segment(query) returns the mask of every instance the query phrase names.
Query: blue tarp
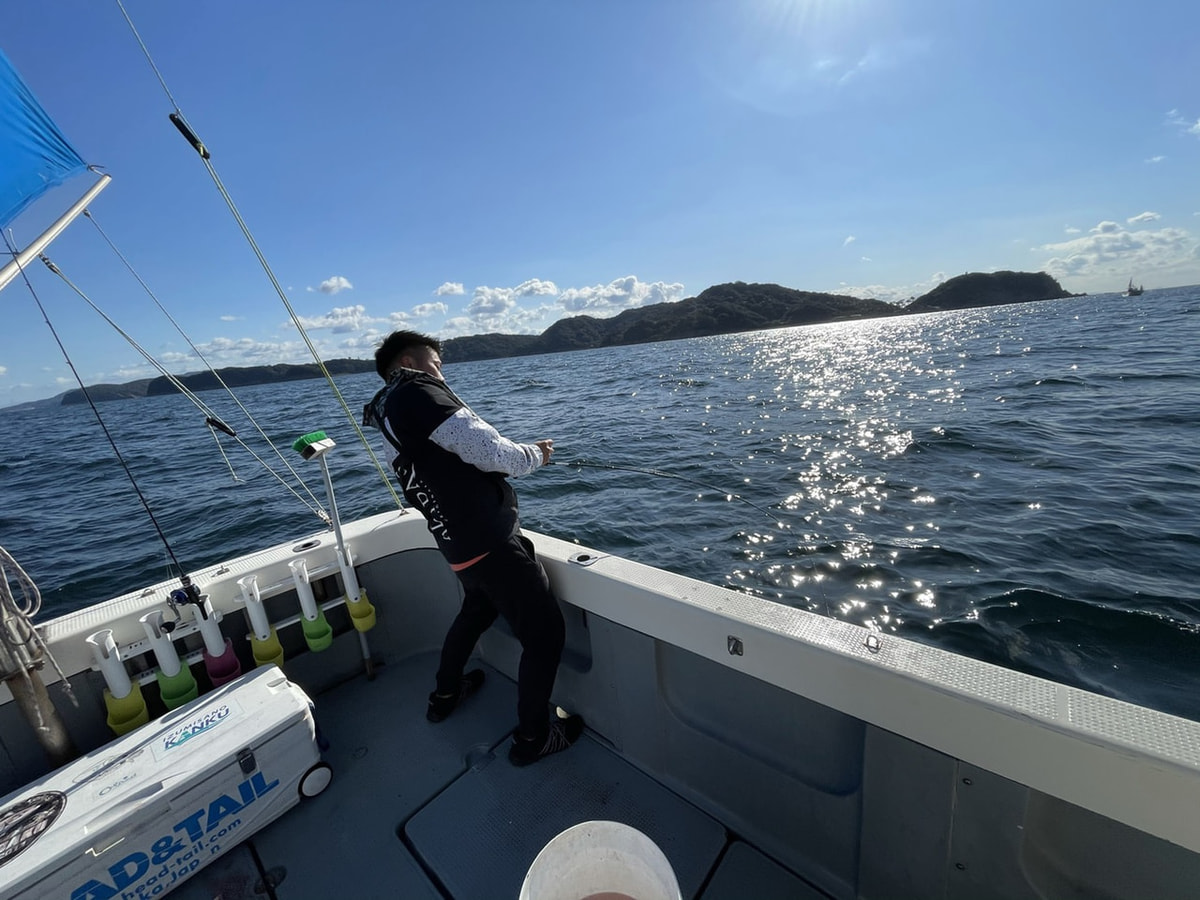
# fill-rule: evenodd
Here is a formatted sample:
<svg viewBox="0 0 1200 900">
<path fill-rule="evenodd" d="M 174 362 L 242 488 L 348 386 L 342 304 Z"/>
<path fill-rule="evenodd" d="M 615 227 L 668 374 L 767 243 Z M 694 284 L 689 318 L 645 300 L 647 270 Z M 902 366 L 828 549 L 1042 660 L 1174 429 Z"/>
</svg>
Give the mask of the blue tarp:
<svg viewBox="0 0 1200 900">
<path fill-rule="evenodd" d="M 86 169 L 86 164 L 42 108 L 4 54 L 0 51 L 0 228 L 5 227 L 23 210 L 44 192 Z"/>
</svg>

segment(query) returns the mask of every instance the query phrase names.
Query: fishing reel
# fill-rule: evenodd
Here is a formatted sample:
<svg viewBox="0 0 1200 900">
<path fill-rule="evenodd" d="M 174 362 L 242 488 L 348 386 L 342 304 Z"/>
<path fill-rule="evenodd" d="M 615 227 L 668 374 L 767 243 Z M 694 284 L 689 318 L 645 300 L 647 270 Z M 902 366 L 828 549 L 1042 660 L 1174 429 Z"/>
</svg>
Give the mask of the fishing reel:
<svg viewBox="0 0 1200 900">
<path fill-rule="evenodd" d="M 172 632 L 178 624 L 183 620 L 180 609 L 183 605 L 192 604 L 196 606 L 198 610 L 202 608 L 203 601 L 198 587 L 185 575 L 181 580 L 182 587 L 174 590 L 168 594 L 167 603 L 171 611 L 174 620 L 162 622 L 162 629 L 168 633 Z"/>
</svg>

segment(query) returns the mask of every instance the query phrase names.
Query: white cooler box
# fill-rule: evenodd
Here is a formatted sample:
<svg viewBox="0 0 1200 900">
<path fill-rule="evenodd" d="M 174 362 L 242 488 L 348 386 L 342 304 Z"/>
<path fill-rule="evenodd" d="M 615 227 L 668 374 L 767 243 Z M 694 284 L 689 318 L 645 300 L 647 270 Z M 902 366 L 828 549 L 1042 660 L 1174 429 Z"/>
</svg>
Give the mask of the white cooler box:
<svg viewBox="0 0 1200 900">
<path fill-rule="evenodd" d="M 0 900 L 99 900 L 109 898 L 161 896 L 306 797 L 318 793 L 329 781 L 329 767 L 320 761 L 309 697 L 275 666 L 262 667 L 118 739 L 0 800 Z"/>
</svg>

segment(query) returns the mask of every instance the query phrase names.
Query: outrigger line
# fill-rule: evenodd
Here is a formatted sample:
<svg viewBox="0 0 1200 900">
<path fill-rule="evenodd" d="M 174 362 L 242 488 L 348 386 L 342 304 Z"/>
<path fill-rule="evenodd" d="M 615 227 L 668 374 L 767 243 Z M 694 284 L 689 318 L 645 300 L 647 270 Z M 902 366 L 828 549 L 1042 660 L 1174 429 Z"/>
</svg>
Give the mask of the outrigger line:
<svg viewBox="0 0 1200 900">
<path fill-rule="evenodd" d="M 148 48 L 120 0 L 115 1 L 173 109 L 170 120 L 199 156 L 270 282 L 327 382 L 357 436 L 398 507 L 404 509 L 404 504 L 360 425 L 357 417 L 346 402 L 272 269 L 212 163 L 210 152 L 186 120 L 180 107 L 171 93 Z"/>
<path fill-rule="evenodd" d="M 213 375 L 216 380 L 246 417 L 288 471 L 304 489 L 313 503 L 308 507 L 329 525 L 329 520 L 311 490 L 222 377 L 220 373 L 191 339 L 107 234 L 89 210 L 85 210 L 84 215 L 92 224 L 105 242 L 165 317 L 177 331 L 195 354 Z M 205 413 L 207 425 L 212 429 L 220 430 L 232 438 L 238 439 L 236 432 L 203 405 L 198 403 L 198 407 Z M 264 461 L 258 458 L 241 440 L 237 441 L 286 487 L 282 478 Z M 180 384 L 179 390 L 187 392 Z M 218 447 L 224 452 L 218 439 Z"/>
<path fill-rule="evenodd" d="M 239 437 L 234 429 L 227 424 L 174 374 L 169 371 L 107 314 L 52 261 L 44 253 L 40 258 L 48 269 L 54 274 L 139 353 L 202 413 L 220 452 L 235 481 L 239 480 L 216 432 L 220 431 L 234 440 L 287 490 L 328 526 L 329 517 L 305 482 L 281 453 L 254 418 L 177 323 L 167 312 L 157 298 L 91 216 L 85 210 L 85 214 L 90 219 L 113 251 L 206 366 L 274 452 L 287 470 L 309 497 L 308 501 L 266 461 Z"/>
<path fill-rule="evenodd" d="M 127 475 L 138 498 L 145 510 L 165 549 L 168 556 L 178 572 L 184 590 L 190 597 L 197 592 L 185 570 L 176 557 L 171 546 L 150 505 L 115 441 L 54 326 L 51 321 L 24 267 L 20 266 L 19 271 L 32 297 L 57 344 L 115 455 Z M 15 248 L 5 233 L 3 242 L 15 260 L 17 256 Z"/>
</svg>

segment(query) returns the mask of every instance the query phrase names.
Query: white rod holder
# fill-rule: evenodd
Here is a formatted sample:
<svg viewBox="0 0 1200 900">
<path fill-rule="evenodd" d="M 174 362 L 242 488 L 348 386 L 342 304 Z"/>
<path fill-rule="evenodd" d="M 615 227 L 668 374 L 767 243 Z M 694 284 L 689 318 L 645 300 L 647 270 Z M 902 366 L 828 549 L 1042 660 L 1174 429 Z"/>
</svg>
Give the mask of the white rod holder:
<svg viewBox="0 0 1200 900">
<path fill-rule="evenodd" d="M 211 598 L 208 594 L 202 594 L 196 618 L 196 622 L 208 654 L 213 657 L 221 657 L 225 652 L 225 640 L 220 630 L 219 624 L 222 618 L 221 614 L 213 610 Z"/>
<path fill-rule="evenodd" d="M 173 677 L 179 673 L 181 668 L 179 657 L 169 636 L 163 628 L 163 615 L 161 610 L 154 610 L 142 616 L 139 620 L 145 630 L 147 638 L 162 673 L 167 677 Z"/>
<path fill-rule="evenodd" d="M 101 671 L 110 692 L 114 698 L 120 699 L 128 696 L 132 689 L 132 683 L 122 661 L 111 628 L 95 632 L 85 639 L 91 647 L 94 658 Z"/>
<path fill-rule="evenodd" d="M 260 642 L 270 640 L 271 628 L 262 602 L 257 583 L 257 575 L 252 574 L 237 580 L 238 581 L 255 636 Z"/>
<path fill-rule="evenodd" d="M 348 601 L 358 601 L 360 594 L 360 589 L 350 555 L 349 546 L 338 546 L 337 551 L 337 556 Z"/>
<path fill-rule="evenodd" d="M 303 617 L 310 622 L 317 620 L 319 613 L 311 585 L 305 560 L 301 558 L 289 562 L 299 600 Z"/>
</svg>

